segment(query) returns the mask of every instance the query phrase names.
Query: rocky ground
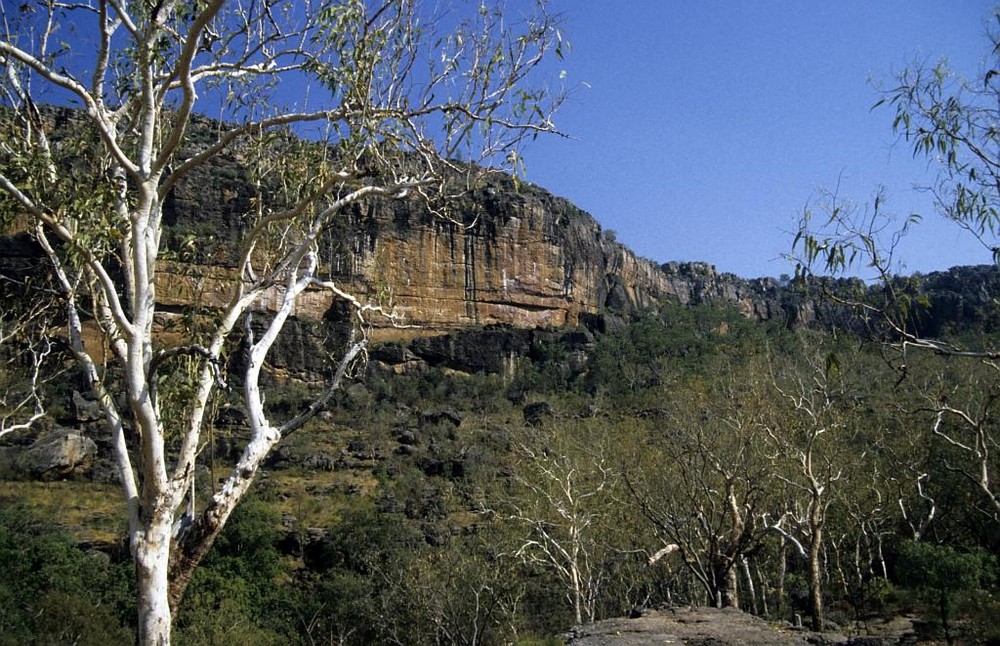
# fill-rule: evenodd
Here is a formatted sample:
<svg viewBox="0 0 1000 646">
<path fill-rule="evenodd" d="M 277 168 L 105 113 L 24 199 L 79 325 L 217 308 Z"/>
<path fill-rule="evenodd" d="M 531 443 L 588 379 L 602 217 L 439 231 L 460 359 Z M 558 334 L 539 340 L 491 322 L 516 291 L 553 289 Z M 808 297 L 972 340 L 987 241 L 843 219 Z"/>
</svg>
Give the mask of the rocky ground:
<svg viewBox="0 0 1000 646">
<path fill-rule="evenodd" d="M 667 644 L 680 644 L 704 646 L 717 646 L 750 644 L 768 646 L 828 645 L 875 646 L 919 643 L 911 620 L 903 618 L 867 626 L 871 635 L 851 636 L 843 632 L 827 632 L 820 634 L 787 625 L 774 624 L 735 609 L 695 608 L 682 607 L 659 610 L 644 610 L 629 618 L 610 619 L 575 628 L 567 637 L 567 643 L 576 646 L 647 646 Z"/>
</svg>

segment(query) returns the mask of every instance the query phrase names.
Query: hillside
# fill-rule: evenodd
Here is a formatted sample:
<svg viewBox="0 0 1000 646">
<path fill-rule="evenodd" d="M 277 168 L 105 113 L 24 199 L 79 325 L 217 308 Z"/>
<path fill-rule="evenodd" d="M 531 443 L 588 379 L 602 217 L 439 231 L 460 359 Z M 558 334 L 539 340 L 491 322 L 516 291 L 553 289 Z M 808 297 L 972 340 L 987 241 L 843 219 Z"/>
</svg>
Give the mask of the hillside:
<svg viewBox="0 0 1000 646">
<path fill-rule="evenodd" d="M 392 310 L 400 327 L 376 318 L 368 361 L 325 411 L 270 453 L 251 498 L 242 504 L 194 580 L 176 621 L 184 643 L 551 643 L 580 622 L 637 613 L 637 622 L 594 623 L 574 633 L 581 643 L 612 643 L 622 630 L 714 640 L 768 634 L 778 643 L 856 638 L 860 644 L 933 642 L 949 629 L 929 593 L 946 584 L 908 574 L 936 564 L 952 566 L 945 592 L 956 607 L 952 628 L 973 641 L 995 639 L 997 519 L 971 474 L 964 444 L 947 444 L 934 434 L 966 432 L 960 423 L 942 428 L 928 405 L 969 405 L 983 441 L 992 442 L 997 390 L 993 364 L 913 355 L 905 367 L 881 344 L 853 343 L 876 329 L 824 296 L 879 293 L 854 280 L 821 280 L 809 285 L 723 275 L 705 263 L 653 263 L 611 239 L 591 216 L 540 188 L 497 174 L 442 219 L 413 201 L 373 201 L 348 211 L 323 234 L 322 274 Z M 0 643 L 23 641 L 57 626 L 118 644 L 133 626 L 121 532 L 123 503 L 100 410 L 75 372 L 47 383 L 48 416 L 30 430 L 0 441 L 0 600 L 15 610 L 0 616 Z M 175 325 L 196 325 L 226 297 L 235 246 L 254 198 L 237 157 L 177 184 L 165 207 L 168 268 L 158 283 L 159 342 L 169 347 Z M 329 375 L 329 353 L 341 350 L 342 310 L 331 296 L 308 293 L 270 356 L 264 385 L 268 410 L 287 417 L 302 411 Z M 914 299 L 913 323 L 922 333 L 994 345 L 1000 274 L 995 267 L 963 267 L 899 280 Z M 220 389 L 191 481 L 194 502 L 202 506 L 247 440 L 247 413 L 230 390 Z M 828 608 L 822 637 L 787 628 L 810 613 L 807 509 L 824 509 L 819 567 Z M 38 251 L 28 236 L 13 227 L 0 237 L 0 274 L 43 279 Z M 715 604 L 741 608 L 692 619 L 669 608 Z M 230 379 L 236 380 L 243 354 L 237 346 L 226 354 Z M 2 297 L 24 301 L 15 281 L 3 281 Z M 985 450 L 985 473 L 995 472 L 995 456 Z M 907 545 L 926 545 L 930 553 L 907 555 Z M 169 393 L 171 375 L 165 372 L 159 387 Z"/>
<path fill-rule="evenodd" d="M 640 257 L 605 233 L 596 218 L 543 188 L 497 173 L 444 214 L 433 214 L 421 200 L 370 200 L 349 208 L 325 230 L 321 244 L 322 273 L 360 297 L 386 306 L 396 319 L 372 318 L 375 340 L 397 340 L 493 325 L 526 329 L 572 327 L 588 316 L 606 311 L 633 312 L 664 302 L 692 305 L 712 304 L 732 306 L 753 321 L 778 321 L 788 325 L 844 325 L 844 314 L 822 300 L 822 288 L 834 291 L 857 286 L 843 280 L 826 281 L 809 289 L 765 277 L 737 277 L 700 262 L 656 262 Z M 210 307 L 226 299 L 238 240 L 247 225 L 256 197 L 238 152 L 196 169 L 169 192 L 164 207 L 166 262 L 157 286 L 161 310 L 169 316 L 193 302 Z M 933 295 L 920 323 L 930 332 L 984 323 L 988 304 L 1000 287 L 1000 275 L 991 267 L 962 268 L 915 277 L 911 289 Z M 40 253 L 25 234 L 17 234 L 16 223 L 0 236 L 0 274 L 32 272 Z M 304 321 L 321 322 L 337 318 L 337 307 L 329 293 L 311 292 L 302 297 L 296 316 Z M 196 119 L 190 138 L 190 154 L 212 139 L 214 123 Z M 74 127 L 77 116 L 71 109 L 46 109 L 57 130 Z"/>
</svg>

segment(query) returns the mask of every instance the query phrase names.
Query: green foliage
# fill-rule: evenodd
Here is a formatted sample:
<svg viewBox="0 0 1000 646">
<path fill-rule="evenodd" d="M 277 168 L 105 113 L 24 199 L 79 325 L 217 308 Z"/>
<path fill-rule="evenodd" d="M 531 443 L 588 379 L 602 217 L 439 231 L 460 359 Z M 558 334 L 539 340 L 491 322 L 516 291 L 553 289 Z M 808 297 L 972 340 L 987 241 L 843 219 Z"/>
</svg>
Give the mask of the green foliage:
<svg viewBox="0 0 1000 646">
<path fill-rule="evenodd" d="M 52 219 L 60 225 L 76 231 L 76 241 L 67 251 L 70 259 L 77 263 L 87 254 L 114 254 L 126 225 L 116 216 L 116 183 L 107 180 L 103 172 L 91 172 L 96 168 L 105 168 L 106 160 L 97 132 L 89 122 L 81 120 L 70 127 L 64 127 L 52 139 L 48 150 L 44 150 L 35 142 L 20 135 L 22 125 L 12 111 L 4 110 L 0 114 L 0 140 L 9 154 L 5 154 L 0 162 L 0 174 L 8 178 L 19 190 L 28 195 L 45 195 Z M 23 205 L 6 191 L 0 191 L 0 223 L 11 225 L 25 210 Z M 42 113 L 42 120 L 64 122 L 72 118 L 71 110 L 51 109 Z"/>
<path fill-rule="evenodd" d="M 625 325 L 606 334 L 599 340 L 588 361 L 589 367 L 585 380 L 586 390 L 593 393 L 603 389 L 612 396 L 643 399 L 642 394 L 658 395 L 658 389 L 678 380 L 710 370 L 709 365 L 720 355 L 738 356 L 742 353 L 750 352 L 766 342 L 768 335 L 778 331 L 766 325 L 755 325 L 731 308 L 707 305 L 691 307 L 664 304 L 659 311 L 641 312 Z"/>
<path fill-rule="evenodd" d="M 17 507 L 0 509 L 0 644 L 45 643 L 116 644 L 127 643 L 133 639 L 128 623 L 133 622 L 129 570 L 127 565 L 112 562 L 105 554 L 81 551 L 64 532 Z"/>
<path fill-rule="evenodd" d="M 269 613 L 276 602 L 278 580 L 285 570 L 281 554 L 277 548 L 279 518 L 272 508 L 257 500 L 247 500 L 238 506 L 200 568 L 196 570 L 176 619 L 179 638 L 185 643 L 208 644 L 234 640 L 249 644 L 279 644 L 287 642 L 273 627 L 275 620 Z M 234 626 L 240 626 L 239 635 L 232 632 Z"/>
<path fill-rule="evenodd" d="M 931 603 L 935 604 L 946 636 L 950 643 L 951 639 L 949 623 L 951 619 L 956 596 L 972 594 L 982 589 L 997 585 L 997 558 L 980 550 L 969 552 L 961 552 L 951 547 L 922 542 L 908 541 L 900 544 L 897 567 L 898 574 L 902 584 L 914 589 Z"/>
<path fill-rule="evenodd" d="M 993 116 L 1000 87 L 995 79 L 1000 62 L 1000 11 L 994 10 L 988 33 L 992 45 L 986 63 L 976 77 L 965 79 L 942 62 L 932 67 L 918 65 L 905 69 L 897 78 L 898 84 L 886 91 L 876 106 L 886 104 L 896 112 L 891 127 L 911 144 L 914 156 L 924 156 L 938 164 L 941 172 L 936 193 L 941 208 L 948 217 L 961 224 L 984 242 L 994 240 L 998 231 L 998 196 L 995 180 L 996 151 L 1000 138 Z M 996 246 L 989 244 L 994 252 L 994 260 L 998 261 Z"/>
<path fill-rule="evenodd" d="M 319 579 L 307 592 L 315 608 L 315 631 L 320 634 L 336 636 L 348 643 L 361 644 L 379 641 L 397 630 L 399 623 L 405 623 L 405 606 L 402 598 L 403 574 L 409 560 L 417 557 L 424 548 L 424 542 L 416 527 L 396 513 L 380 513 L 370 506 L 346 512 L 341 521 L 329 529 L 329 537 L 313 555 L 306 554 L 306 563 Z"/>
<path fill-rule="evenodd" d="M 897 566 L 901 583 L 915 589 L 929 591 L 934 594 L 947 596 L 962 591 L 975 590 L 996 584 L 997 566 L 996 558 L 980 550 L 972 552 L 961 552 L 951 547 L 924 542 L 906 541 L 899 546 L 899 560 Z"/>
<path fill-rule="evenodd" d="M 949 535 L 962 555 L 995 549 L 996 524 L 988 519 L 967 479 L 949 469 L 962 457 L 960 449 L 934 440 L 921 407 L 946 395 L 991 404 L 980 384 L 991 383 L 992 367 L 913 356 L 905 384 L 899 388 L 879 345 L 859 346 L 851 336 L 788 330 L 747 321 L 729 309 L 664 307 L 609 326 L 587 358 L 561 343 L 559 334 L 541 337 L 511 375 L 461 375 L 438 369 L 402 375 L 374 372 L 360 393 L 343 393 L 327 416 L 292 437 L 281 457 L 295 466 L 270 469 L 262 497 L 241 504 L 195 576 L 176 620 L 176 639 L 193 645 L 239 641 L 247 644 L 505 643 L 560 634 L 574 622 L 565 587 L 551 570 L 514 558 L 530 534 L 528 525 L 510 520 L 517 513 L 550 514 L 544 527 L 554 533 L 573 507 L 557 504 L 557 487 L 544 488 L 543 466 L 570 476 L 578 492 L 596 489 L 604 472 L 617 478 L 581 502 L 591 564 L 597 574 L 595 617 L 617 616 L 642 603 L 705 602 L 705 579 L 715 566 L 707 556 L 731 549 L 748 557 L 759 596 L 752 609 L 741 570 L 738 589 L 744 609 L 760 612 L 763 589 L 770 613 L 805 608 L 809 570 L 796 550 L 763 527 L 803 500 L 795 495 L 796 457 L 768 443 L 768 429 L 794 447 L 805 426 L 792 401 L 776 393 L 773 382 L 802 396 L 826 382 L 830 425 L 817 439 L 815 459 L 833 469 L 823 571 L 831 609 L 853 607 L 859 622 L 870 612 L 896 610 L 896 586 L 907 574 L 902 556 L 889 580 L 881 575 L 880 550 L 892 551 L 901 530 L 927 509 L 914 486 L 917 477 L 938 508 L 926 538 Z M 73 614 L 57 627 L 99 623 L 114 631 L 131 621 L 127 589 L 89 608 L 78 584 L 49 589 L 53 576 L 40 564 L 37 570 L 2 573 L 0 609 L 9 643 L 20 643 L 50 633 L 17 603 L 31 598 L 30 613 Z M 974 586 L 951 593 L 948 611 L 966 626 L 990 607 L 988 598 L 975 607 Z M 298 410 L 309 388 L 274 386 L 268 404 Z M 526 427 L 522 407 L 543 399 L 552 411 L 537 427 Z M 686 555 L 670 554 L 650 568 L 646 560 L 665 540 L 690 545 Z M 729 486 L 749 522 L 741 531 L 721 496 Z M 291 525 L 274 510 L 293 514 L 296 495 L 323 513 L 301 513 Z M 321 452 L 331 455 L 329 470 L 294 463 Z M 624 485 L 624 475 L 649 498 L 642 502 Z M 69 567 L 62 557 L 47 560 L 58 571 Z M 71 583 L 94 575 L 74 574 L 61 579 Z M 938 603 L 930 586 L 919 597 Z M 900 517 L 898 499 L 911 516 Z M 447 410 L 446 420 L 427 414 Z M 108 632 L 92 628 L 94 640 Z M 365 481 L 353 491 L 345 483 Z"/>
</svg>

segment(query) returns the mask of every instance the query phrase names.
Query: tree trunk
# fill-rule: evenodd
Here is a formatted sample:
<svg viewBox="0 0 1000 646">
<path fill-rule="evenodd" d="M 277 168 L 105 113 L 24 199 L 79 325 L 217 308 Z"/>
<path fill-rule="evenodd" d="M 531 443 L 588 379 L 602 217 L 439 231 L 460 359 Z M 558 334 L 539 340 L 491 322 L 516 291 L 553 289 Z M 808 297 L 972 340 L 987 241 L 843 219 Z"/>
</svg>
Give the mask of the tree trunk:
<svg viewBox="0 0 1000 646">
<path fill-rule="evenodd" d="M 951 606 L 950 599 L 947 593 L 941 592 L 939 596 L 939 606 L 942 622 L 942 626 L 945 636 L 947 644 L 953 644 L 953 638 L 951 634 L 949 622 L 950 612 Z"/>
<path fill-rule="evenodd" d="M 171 637 L 171 610 L 168 600 L 168 579 L 171 529 L 168 515 L 165 519 L 153 519 L 145 531 L 135 538 L 133 547 L 137 576 L 138 618 L 138 631 L 137 642 L 143 646 L 169 646 Z"/>
<path fill-rule="evenodd" d="M 722 603 L 723 607 L 728 607 L 739 608 L 740 601 L 739 597 L 738 578 L 738 570 L 731 564 L 725 575 L 722 599 Z"/>
<path fill-rule="evenodd" d="M 574 562 L 571 566 L 573 602 L 576 625 L 583 625 L 583 603 L 580 576 L 578 569 Z"/>
<path fill-rule="evenodd" d="M 188 527 L 175 538 L 170 555 L 169 566 L 168 598 L 171 609 L 176 612 L 195 571 L 203 559 L 207 555 L 239 500 L 225 500 L 226 506 L 216 506 L 208 508 Z"/>
<path fill-rule="evenodd" d="M 809 597 L 810 597 L 811 625 L 812 630 L 820 633 L 823 629 L 824 623 L 822 589 L 822 574 L 820 556 L 822 541 L 822 532 L 821 528 L 815 528 L 810 546 L 809 562 L 810 574 Z"/>
<path fill-rule="evenodd" d="M 747 609 L 753 614 L 760 614 L 758 608 L 756 592 L 754 582 L 751 571 L 748 558 L 744 555 L 740 560 L 746 583 L 746 590 L 749 598 L 746 603 L 748 604 Z"/>
<path fill-rule="evenodd" d="M 779 537 L 779 569 L 777 589 L 777 608 L 776 612 L 778 617 L 782 617 L 786 608 L 786 583 L 787 565 L 786 540 L 783 535 Z"/>
<path fill-rule="evenodd" d="M 755 568 L 761 589 L 760 602 L 761 615 L 766 618 L 770 618 L 770 607 L 768 601 L 768 594 L 772 589 L 766 576 L 759 563 L 755 563 Z"/>
<path fill-rule="evenodd" d="M 739 607 L 738 581 L 737 570 L 733 567 L 732 563 L 723 557 L 720 557 L 718 562 L 715 563 L 713 575 L 715 587 L 715 597 L 714 601 L 717 607 L 721 608 L 730 607 Z"/>
<path fill-rule="evenodd" d="M 176 611 L 196 568 L 207 554 L 237 505 L 252 485 L 260 464 L 281 438 L 281 433 L 266 424 L 247 445 L 237 465 L 223 486 L 212 498 L 203 511 L 176 535 L 170 557 L 169 567 L 170 579 L 168 591 L 170 606 Z"/>
</svg>

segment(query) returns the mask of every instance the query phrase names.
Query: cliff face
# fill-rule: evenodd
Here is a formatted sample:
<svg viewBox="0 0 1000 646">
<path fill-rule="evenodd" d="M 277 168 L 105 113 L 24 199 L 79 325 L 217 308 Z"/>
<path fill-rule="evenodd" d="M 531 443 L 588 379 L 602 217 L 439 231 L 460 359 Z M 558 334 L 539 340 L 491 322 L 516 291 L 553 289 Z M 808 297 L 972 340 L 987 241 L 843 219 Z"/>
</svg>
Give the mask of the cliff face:
<svg viewBox="0 0 1000 646">
<path fill-rule="evenodd" d="M 321 238 L 321 274 L 364 300 L 375 301 L 393 313 L 395 321 L 374 319 L 376 340 L 398 340 L 490 325 L 505 325 L 524 329 L 555 328 L 578 323 L 582 317 L 608 308 L 626 312 L 669 299 L 687 305 L 711 303 L 735 305 L 749 319 L 835 325 L 844 317 L 830 305 L 789 290 L 770 278 L 745 280 L 703 263 L 657 263 L 639 257 L 603 233 L 600 224 L 572 204 L 528 183 L 517 186 L 511 177 L 498 174 L 453 208 L 449 218 L 436 217 L 417 200 L 375 200 L 357 205 L 334 218 Z M 194 171 L 171 191 L 164 204 L 164 245 L 175 261 L 165 262 L 158 280 L 158 298 L 165 316 L 193 302 L 209 308 L 227 302 L 235 275 L 237 242 L 253 209 L 255 195 L 236 151 L 232 157 L 216 159 Z M 923 277 L 920 282 L 929 291 L 939 291 L 928 319 L 921 321 L 930 333 L 941 329 L 940 318 L 981 318 L 982 305 L 1000 290 L 1000 279 L 991 267 Z M 33 271 L 40 254 L 28 237 L 15 228 L 0 236 L 0 272 Z M 343 309 L 329 292 L 313 291 L 304 294 L 295 313 L 300 320 L 318 322 L 340 318 Z M 73 111 L 53 110 L 57 126 L 72 127 Z M 192 130 L 193 147 L 203 134 L 211 139 L 212 129 L 200 124 Z"/>
<path fill-rule="evenodd" d="M 392 328 L 387 320 L 377 321 L 382 337 L 414 335 L 503 323 L 520 328 L 558 327 L 577 323 L 581 313 L 595 312 L 606 306 L 622 308 L 642 307 L 672 296 L 686 302 L 694 299 L 692 285 L 603 236 L 598 222 L 566 201 L 528 184 L 516 189 L 510 177 L 498 176 L 455 208 L 451 219 L 431 215 L 418 201 L 376 200 L 358 206 L 338 217 L 324 234 L 320 248 L 322 277 L 331 279 L 362 298 L 378 301 L 394 314 L 402 328 Z M 160 278 L 159 295 L 164 305 L 179 305 L 194 298 L 207 305 L 219 303 L 226 297 L 226 283 L 231 279 L 232 251 L 239 234 L 241 217 L 249 201 L 245 187 L 238 184 L 239 171 L 210 169 L 179 185 L 166 203 L 167 240 L 179 253 L 196 244 L 193 262 L 178 263 Z M 331 295 L 319 292 L 307 294 L 296 314 L 304 318 L 322 319 L 333 305 Z"/>
<path fill-rule="evenodd" d="M 456 207 L 450 219 L 431 215 L 418 201 L 377 200 L 356 206 L 332 222 L 321 243 L 321 273 L 362 298 L 378 301 L 392 311 L 401 328 L 376 320 L 380 338 L 414 336 L 485 325 L 502 324 L 522 328 L 557 327 L 576 324 L 581 315 L 608 307 L 625 310 L 645 307 L 668 298 L 687 304 L 722 302 L 735 304 L 749 317 L 763 320 L 785 315 L 777 283 L 768 279 L 747 282 L 702 263 L 671 263 L 663 266 L 638 256 L 603 234 L 599 223 L 567 201 L 528 184 L 516 187 L 510 177 L 498 175 Z M 206 305 L 219 304 L 226 296 L 226 283 L 232 279 L 232 250 L 250 200 L 238 166 L 208 168 L 177 187 L 166 204 L 167 241 L 179 254 L 188 249 L 191 262 L 178 263 L 160 278 L 159 295 L 165 305 L 178 305 L 195 299 Z M 328 293 L 307 293 L 296 315 L 312 319 L 328 318 L 333 302 Z"/>
</svg>

